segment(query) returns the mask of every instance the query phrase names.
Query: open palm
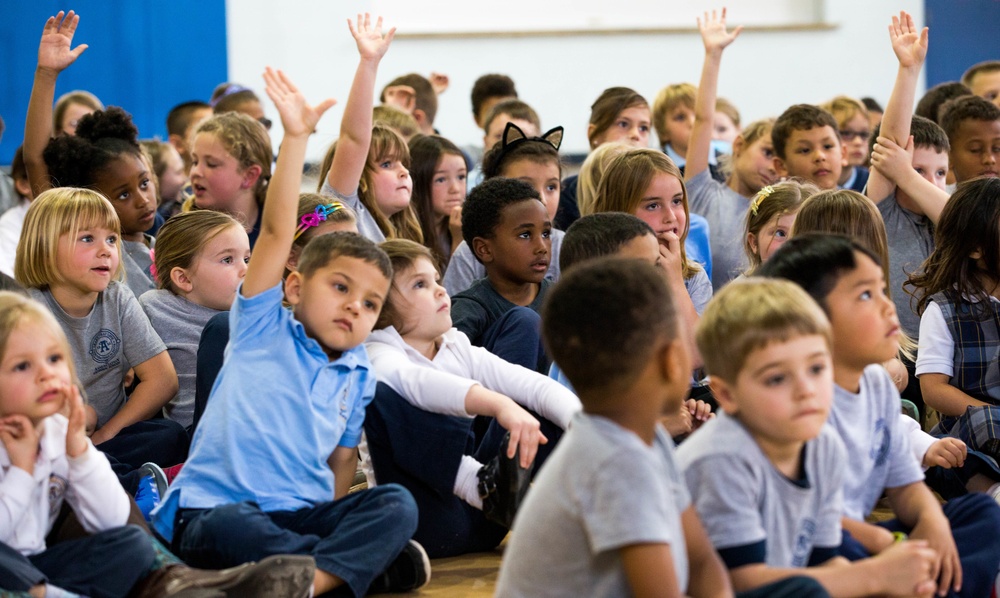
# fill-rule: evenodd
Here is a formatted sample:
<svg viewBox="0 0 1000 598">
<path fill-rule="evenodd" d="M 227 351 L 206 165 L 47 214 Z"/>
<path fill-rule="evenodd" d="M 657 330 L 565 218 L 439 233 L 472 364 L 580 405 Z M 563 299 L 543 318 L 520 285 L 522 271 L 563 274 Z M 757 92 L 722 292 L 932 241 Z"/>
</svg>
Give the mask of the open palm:
<svg viewBox="0 0 1000 598">
<path fill-rule="evenodd" d="M 315 106 L 310 106 L 306 101 L 303 95 L 285 74 L 280 70 L 276 71 L 268 67 L 264 75 L 266 86 L 266 93 L 274 103 L 280 115 L 283 127 L 286 135 L 307 135 L 312 133 L 324 113 L 335 104 L 335 100 L 327 99 Z"/>
<path fill-rule="evenodd" d="M 87 48 L 86 44 L 79 45 L 75 49 L 71 49 L 72 40 L 79 22 L 79 16 L 72 11 L 67 14 L 60 11 L 57 15 L 48 19 L 45 24 L 39 46 L 38 61 L 38 68 L 60 72 L 73 63 Z"/>
<path fill-rule="evenodd" d="M 357 18 L 357 25 L 348 18 L 348 24 L 352 35 L 355 39 L 361 58 L 378 60 L 382 58 L 390 46 L 396 31 L 394 27 L 383 35 L 382 26 L 382 18 L 378 17 L 376 23 L 372 27 L 370 15 L 366 12 L 363 17 L 359 14 Z"/>
<path fill-rule="evenodd" d="M 893 17 L 889 30 L 893 50 L 896 55 L 901 66 L 906 67 L 918 66 L 922 65 L 926 56 L 928 45 L 928 31 L 926 27 L 921 30 L 917 30 L 911 15 L 901 11 L 899 17 Z"/>
<path fill-rule="evenodd" d="M 731 32 L 726 31 L 726 9 L 723 8 L 720 16 L 714 9 L 711 13 L 705 12 L 703 19 L 697 19 L 698 25 L 706 51 L 720 51 L 733 42 L 738 36 L 742 30 L 742 26 L 739 26 Z"/>
</svg>

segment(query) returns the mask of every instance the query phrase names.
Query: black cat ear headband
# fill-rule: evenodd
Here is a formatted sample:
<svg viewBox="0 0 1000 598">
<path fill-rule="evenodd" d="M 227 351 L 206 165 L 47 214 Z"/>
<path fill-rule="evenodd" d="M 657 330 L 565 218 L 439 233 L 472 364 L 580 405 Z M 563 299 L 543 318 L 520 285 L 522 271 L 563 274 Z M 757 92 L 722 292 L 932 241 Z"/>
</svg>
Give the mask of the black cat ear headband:
<svg viewBox="0 0 1000 598">
<path fill-rule="evenodd" d="M 512 122 L 508 122 L 505 127 L 501 140 L 500 154 L 497 163 L 502 163 L 504 156 L 518 146 L 524 143 L 547 143 L 557 151 L 559 150 L 563 138 L 564 130 L 562 125 L 551 129 L 539 137 L 527 137 L 523 131 L 516 125 Z"/>
</svg>

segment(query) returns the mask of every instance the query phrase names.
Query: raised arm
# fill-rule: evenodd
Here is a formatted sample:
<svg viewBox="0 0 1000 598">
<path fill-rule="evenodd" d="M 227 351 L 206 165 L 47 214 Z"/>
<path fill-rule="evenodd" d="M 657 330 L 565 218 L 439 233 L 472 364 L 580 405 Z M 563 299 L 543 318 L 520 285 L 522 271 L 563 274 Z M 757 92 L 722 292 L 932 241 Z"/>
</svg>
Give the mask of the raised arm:
<svg viewBox="0 0 1000 598">
<path fill-rule="evenodd" d="M 695 104 L 695 119 L 686 155 L 685 180 L 690 180 L 708 168 L 709 156 L 717 95 L 718 78 L 723 50 L 734 41 L 742 29 L 742 25 L 730 32 L 726 32 L 726 9 L 723 8 L 719 17 L 714 9 L 711 14 L 705 12 L 703 20 L 698 18 L 698 25 L 705 49 L 705 55 L 702 72 Z"/>
<path fill-rule="evenodd" d="M 880 134 L 872 150 L 871 159 L 873 177 L 877 172 L 880 181 L 888 181 L 889 190 L 885 192 L 886 197 L 893 187 L 897 187 L 907 195 L 934 224 L 936 224 L 949 198 L 949 194 L 932 183 L 913 167 L 913 136 L 909 137 L 905 148 Z M 872 190 L 870 177 L 868 190 Z M 870 192 L 870 197 L 874 200 L 875 196 Z"/>
<path fill-rule="evenodd" d="M 389 47 L 395 34 L 395 27 L 383 34 L 381 16 L 372 28 L 370 17 L 367 13 L 362 17 L 359 13 L 356 25 L 348 20 L 350 31 L 357 44 L 360 60 L 346 104 L 336 151 L 327 179 L 330 186 L 339 193 L 346 196 L 356 192 L 367 158 L 372 134 L 373 118 L 374 86 L 379 63 Z"/>
<path fill-rule="evenodd" d="M 274 103 L 280 115 L 284 131 L 284 135 L 275 172 L 269 184 L 263 210 L 260 233 L 251 258 L 242 288 L 243 296 L 249 298 L 274 286 L 281 281 L 295 232 L 299 193 L 308 139 L 324 113 L 336 102 L 332 99 L 327 99 L 314 107 L 307 104 L 303 95 L 282 71 L 275 71 L 268 67 L 264 75 L 267 94 Z"/>
<path fill-rule="evenodd" d="M 38 60 L 26 118 L 23 152 L 31 189 L 35 196 L 52 187 L 42 153 L 52 136 L 52 109 L 58 75 L 78 58 L 89 45 L 81 44 L 71 50 L 72 40 L 80 17 L 71 10 L 68 14 L 61 11 L 54 17 L 49 17 L 45 24 L 39 45 Z"/>
<path fill-rule="evenodd" d="M 880 135 L 889 139 L 901 146 L 906 146 L 909 135 L 917 82 L 926 56 L 928 44 L 928 28 L 918 31 L 911 16 L 904 11 L 898 17 L 894 16 L 889 27 L 889 35 L 893 50 L 899 62 L 897 77 L 880 125 Z M 867 184 L 867 196 L 876 203 L 884 199 L 894 190 L 896 183 L 874 168 Z"/>
</svg>

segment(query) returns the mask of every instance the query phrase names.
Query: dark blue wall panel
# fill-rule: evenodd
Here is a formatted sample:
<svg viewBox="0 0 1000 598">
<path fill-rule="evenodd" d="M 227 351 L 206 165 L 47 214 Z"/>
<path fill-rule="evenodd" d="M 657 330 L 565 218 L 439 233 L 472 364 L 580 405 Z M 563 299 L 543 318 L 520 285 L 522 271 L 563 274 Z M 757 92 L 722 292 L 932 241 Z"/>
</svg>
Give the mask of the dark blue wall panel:
<svg viewBox="0 0 1000 598">
<path fill-rule="evenodd" d="M 930 30 L 930 42 L 926 64 L 927 84 L 928 88 L 940 83 L 959 80 L 967 68 L 978 62 L 986 60 L 1000 60 L 1000 0 L 925 0 L 926 23 Z"/>
<path fill-rule="evenodd" d="M 227 79 L 227 64 L 225 0 L 76 0 L 69 6 L 46 0 L 5 0 L 0 15 L 0 113 L 7 127 L 0 145 L 0 164 L 9 164 L 15 150 L 22 143 L 24 121 L 36 63 L 38 43 L 46 18 L 62 9 L 74 8 L 82 17 L 73 44 L 87 43 L 89 47 L 76 62 L 60 75 L 55 96 L 81 88 L 93 92 L 107 105 L 119 105 L 131 113 L 142 138 L 166 137 L 165 118 L 169 109 L 178 103 L 194 99 L 207 100 L 214 86 Z"/>
</svg>

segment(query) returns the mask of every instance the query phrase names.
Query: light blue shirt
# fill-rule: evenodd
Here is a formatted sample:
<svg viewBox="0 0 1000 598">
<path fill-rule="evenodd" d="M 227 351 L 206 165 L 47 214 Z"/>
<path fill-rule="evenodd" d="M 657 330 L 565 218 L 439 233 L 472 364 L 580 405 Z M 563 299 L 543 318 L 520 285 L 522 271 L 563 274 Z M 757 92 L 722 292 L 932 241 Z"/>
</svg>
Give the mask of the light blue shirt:
<svg viewBox="0 0 1000 598">
<path fill-rule="evenodd" d="M 153 526 L 165 539 L 172 540 L 175 515 L 178 508 L 208 508 L 245 501 L 255 501 L 264 512 L 297 510 L 333 500 L 335 478 L 326 460 L 337 446 L 356 447 L 360 440 L 366 407 L 374 395 L 376 380 L 363 345 L 348 350 L 332 363 L 317 341 L 307 336 L 303 327 L 282 304 L 282 288 L 280 284 L 248 300 L 239 292 L 230 314 L 231 335 L 224 364 L 212 389 L 210 400 L 194 437 L 188 460 L 154 514 Z"/>
</svg>

